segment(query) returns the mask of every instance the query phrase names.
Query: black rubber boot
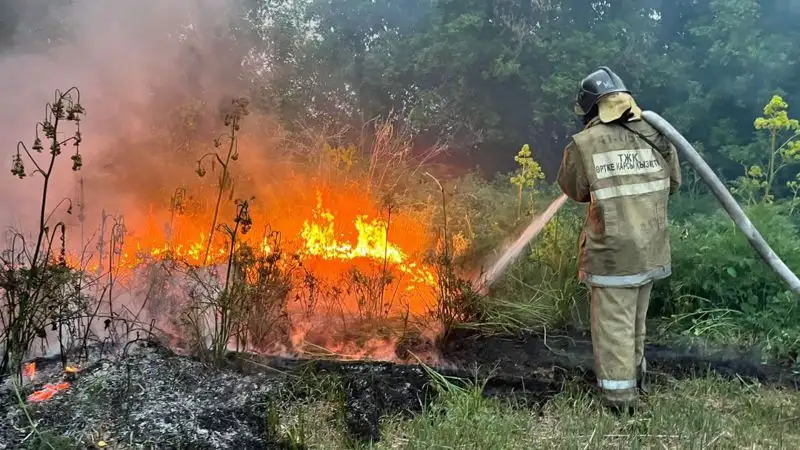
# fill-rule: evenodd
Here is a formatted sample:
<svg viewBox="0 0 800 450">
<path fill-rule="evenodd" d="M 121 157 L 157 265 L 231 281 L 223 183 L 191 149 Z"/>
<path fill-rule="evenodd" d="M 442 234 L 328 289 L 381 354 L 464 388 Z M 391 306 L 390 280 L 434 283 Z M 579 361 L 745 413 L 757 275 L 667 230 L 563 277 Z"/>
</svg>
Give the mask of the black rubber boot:
<svg viewBox="0 0 800 450">
<path fill-rule="evenodd" d="M 616 403 L 605 403 L 604 405 L 606 409 L 618 418 L 631 417 L 635 415 L 635 408 L 633 404 L 627 403 L 622 404 Z"/>
<path fill-rule="evenodd" d="M 634 388 L 623 391 L 603 391 L 601 388 L 601 402 L 604 408 L 619 418 L 623 418 L 626 416 L 633 416 L 635 412 L 635 407 L 638 400 L 638 390 Z"/>
</svg>

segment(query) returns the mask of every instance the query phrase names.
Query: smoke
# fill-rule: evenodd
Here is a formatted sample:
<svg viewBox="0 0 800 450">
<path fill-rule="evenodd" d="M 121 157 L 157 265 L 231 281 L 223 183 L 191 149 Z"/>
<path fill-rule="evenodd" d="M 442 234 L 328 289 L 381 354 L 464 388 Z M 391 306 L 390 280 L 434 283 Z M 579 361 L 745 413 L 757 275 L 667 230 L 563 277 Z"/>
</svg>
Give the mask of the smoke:
<svg viewBox="0 0 800 450">
<path fill-rule="evenodd" d="M 191 170 L 193 162 L 185 152 L 199 136 L 176 138 L 179 122 L 210 120 L 219 118 L 218 107 L 228 95 L 239 95 L 245 87 L 242 75 L 242 56 L 247 50 L 243 39 L 237 40 L 231 25 L 243 19 L 242 9 L 236 2 L 207 0 L 98 2 L 93 0 L 50 2 L 19 0 L 9 9 L 9 16 L 18 19 L 10 43 L 0 55 L 0 71 L 3 75 L 0 87 L 3 106 L 0 110 L 0 148 L 5 148 L 8 168 L 18 141 L 31 145 L 35 135 L 35 122 L 43 120 L 46 102 L 53 100 L 54 90 L 78 87 L 87 113 L 81 125 L 84 168 L 73 174 L 68 154 L 60 156 L 51 182 L 48 211 L 66 196 L 79 203 L 78 179 L 83 176 L 87 221 L 91 222 L 103 209 L 121 214 L 127 206 L 161 190 L 174 175 L 166 169 L 181 162 Z M 12 179 L 10 172 L 0 195 L 0 221 L 28 233 L 35 229 L 39 208 L 42 177 L 31 173 L 32 164 L 27 162 L 28 176 L 23 180 Z M 196 129 L 208 134 L 208 128 L 196 122 Z M 65 137 L 73 130 L 64 128 Z M 11 24 L 4 22 L 6 33 Z"/>
</svg>

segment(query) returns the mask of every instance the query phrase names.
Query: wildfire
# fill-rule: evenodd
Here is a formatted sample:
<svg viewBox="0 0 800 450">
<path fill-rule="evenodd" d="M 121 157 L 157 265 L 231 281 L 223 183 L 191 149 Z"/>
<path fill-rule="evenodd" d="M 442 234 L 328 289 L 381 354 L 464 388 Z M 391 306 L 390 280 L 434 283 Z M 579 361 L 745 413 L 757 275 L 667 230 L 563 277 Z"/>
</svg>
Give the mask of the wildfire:
<svg viewBox="0 0 800 450">
<path fill-rule="evenodd" d="M 28 402 L 39 402 L 46 401 L 50 399 L 56 394 L 69 388 L 71 383 L 65 382 L 54 383 L 48 383 L 40 390 L 34 392 L 28 396 Z"/>
<path fill-rule="evenodd" d="M 424 226 L 408 218 L 395 214 L 386 219 L 371 217 L 365 212 L 372 208 L 371 203 L 364 194 L 350 193 L 331 195 L 323 201 L 321 189 L 314 189 L 316 203 L 307 208 L 304 216 L 284 212 L 283 205 L 271 208 L 272 215 L 260 214 L 252 209 L 256 226 L 271 226 L 286 237 L 282 250 L 282 259 L 298 258 L 305 262 L 316 261 L 325 262 L 324 266 L 317 263 L 316 271 L 343 273 L 347 267 L 359 265 L 359 261 L 377 263 L 378 267 L 404 274 L 403 287 L 404 292 L 412 291 L 421 285 L 434 286 L 436 281 L 433 272 L 427 265 L 415 259 L 424 245 Z M 206 214 L 187 214 L 177 217 L 170 213 L 168 226 L 158 225 L 166 215 L 151 212 L 147 219 L 133 227 L 126 223 L 121 228 L 133 228 L 124 237 L 110 240 L 107 223 L 105 248 L 101 248 L 105 257 L 80 264 L 72 257 L 69 264 L 94 272 L 105 271 L 111 266 L 116 271 L 129 271 L 148 261 L 171 258 L 202 266 L 208 248 L 210 264 L 225 263 L 231 250 L 222 232 L 215 233 L 212 245 L 208 245 L 208 225 L 210 221 Z M 248 244 L 263 255 L 270 255 L 274 250 L 266 234 L 259 235 L 254 229 L 249 234 L 237 236 L 237 245 Z M 289 205 L 296 211 L 302 209 L 303 199 L 298 194 L 297 205 Z M 335 215 L 331 206 L 339 210 Z"/>
<path fill-rule="evenodd" d="M 70 387 L 70 383 L 65 381 L 55 383 L 48 383 L 44 385 L 42 389 L 32 392 L 27 398 L 29 402 L 42 402 L 50 399 L 59 392 L 66 390 Z M 36 373 L 36 364 L 35 361 L 23 366 L 23 375 L 31 380 L 35 379 Z M 76 366 L 67 365 L 63 371 L 67 374 L 75 374 L 79 372 L 79 370 Z"/>
<path fill-rule="evenodd" d="M 30 362 L 23 367 L 23 376 L 31 380 L 35 379 L 36 369 L 36 363 L 34 362 Z"/>
<path fill-rule="evenodd" d="M 435 279 L 430 269 L 426 267 L 418 267 L 416 263 L 408 261 L 408 256 L 397 246 L 390 241 L 388 236 L 390 227 L 387 222 L 377 219 L 370 220 L 367 215 L 359 215 L 355 217 L 354 226 L 357 231 L 356 245 L 338 240 L 334 222 L 335 216 L 323 206 L 321 197 L 318 192 L 316 207 L 313 212 L 313 220 L 304 222 L 301 234 L 304 243 L 303 254 L 319 257 L 325 260 L 349 260 L 364 258 L 395 265 L 403 272 L 412 276 L 412 284 L 407 285 L 406 290 L 413 290 L 415 284 L 424 283 L 434 285 Z"/>
</svg>

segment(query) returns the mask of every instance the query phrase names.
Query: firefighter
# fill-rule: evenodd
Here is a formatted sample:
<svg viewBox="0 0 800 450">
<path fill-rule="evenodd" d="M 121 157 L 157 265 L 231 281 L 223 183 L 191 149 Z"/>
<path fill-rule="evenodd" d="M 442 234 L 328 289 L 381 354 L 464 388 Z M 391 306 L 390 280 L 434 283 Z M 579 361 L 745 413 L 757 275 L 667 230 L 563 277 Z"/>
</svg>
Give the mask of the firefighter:
<svg viewBox="0 0 800 450">
<path fill-rule="evenodd" d="M 579 279 L 591 289 L 591 335 L 597 383 L 605 404 L 617 412 L 631 413 L 640 393 L 646 393 L 645 377 L 646 361 L 644 357 L 645 323 L 653 282 L 671 276 L 671 257 L 667 223 L 668 197 L 678 190 L 681 180 L 677 150 L 667 139 L 641 118 L 641 110 L 619 76 L 606 67 L 601 67 L 580 82 L 574 111 L 583 118 L 584 129 L 572 137 L 565 150 L 557 179 L 562 191 L 575 202 L 588 203 L 587 217 L 580 236 Z"/>
</svg>

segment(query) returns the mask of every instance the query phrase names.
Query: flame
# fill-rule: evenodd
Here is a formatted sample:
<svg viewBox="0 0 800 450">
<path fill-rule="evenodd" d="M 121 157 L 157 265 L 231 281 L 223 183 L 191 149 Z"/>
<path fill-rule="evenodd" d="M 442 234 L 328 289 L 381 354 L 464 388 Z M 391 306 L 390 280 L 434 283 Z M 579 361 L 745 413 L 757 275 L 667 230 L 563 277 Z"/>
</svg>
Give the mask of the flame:
<svg viewBox="0 0 800 450">
<path fill-rule="evenodd" d="M 356 217 L 354 224 L 359 233 L 355 247 L 348 243 L 339 242 L 336 237 L 334 221 L 334 215 L 323 207 L 321 197 L 318 192 L 317 205 L 313 213 L 314 221 L 305 220 L 301 234 L 305 242 L 305 252 L 310 255 L 320 256 L 325 259 L 352 259 L 362 257 L 377 259 L 385 259 L 399 265 L 406 258 L 402 251 L 387 240 L 388 226 L 385 222 L 378 220 L 368 221 L 367 215 L 360 215 Z"/>
<path fill-rule="evenodd" d="M 28 401 L 36 403 L 46 401 L 52 398 L 56 394 L 69 388 L 71 384 L 68 382 L 61 382 L 57 383 L 48 383 L 44 385 L 42 389 L 35 391 L 28 396 Z M 36 365 L 35 361 L 25 365 L 23 369 L 23 375 L 31 379 L 35 378 L 36 370 Z M 64 368 L 64 372 L 68 374 L 73 374 L 77 373 L 81 370 L 73 365 L 68 365 Z"/>
<path fill-rule="evenodd" d="M 356 217 L 353 224 L 358 233 L 355 245 L 338 240 L 334 222 L 335 216 L 328 210 L 324 208 L 321 195 L 318 191 L 316 208 L 313 210 L 313 221 L 304 221 L 301 236 L 304 241 L 303 254 L 320 257 L 324 260 L 351 260 L 359 258 L 371 259 L 380 262 L 390 263 L 398 266 L 399 270 L 412 276 L 411 283 L 405 289 L 409 291 L 414 289 L 414 285 L 422 283 L 434 285 L 435 279 L 431 270 L 426 267 L 418 267 L 416 262 L 408 262 L 408 256 L 396 245 L 389 241 L 388 235 L 390 228 L 386 221 L 375 219 L 370 220 L 367 215 L 361 214 Z"/>
<path fill-rule="evenodd" d="M 23 376 L 31 380 L 35 379 L 36 371 L 36 363 L 35 361 L 27 364 L 23 366 Z"/>
<path fill-rule="evenodd" d="M 43 389 L 34 392 L 28 396 L 28 402 L 40 402 L 48 400 L 52 398 L 57 393 L 67 389 L 71 386 L 68 382 L 59 382 L 61 383 L 53 384 L 49 383 L 44 386 Z"/>
<path fill-rule="evenodd" d="M 311 189 L 298 182 L 294 192 L 288 190 L 267 207 L 256 202 L 250 208 L 254 226 L 250 233 L 237 235 L 237 245 L 247 244 L 266 256 L 274 251 L 266 233 L 257 233 L 258 227 L 269 227 L 281 233 L 281 256 L 284 263 L 296 257 L 316 276 L 322 277 L 334 285 L 353 268 L 370 271 L 385 271 L 393 274 L 393 292 L 413 293 L 418 296 L 429 295 L 419 288 L 436 286 L 434 271 L 419 259 L 427 244 L 427 224 L 394 210 L 387 216 L 362 189 L 342 187 L 331 189 L 316 187 Z M 209 250 L 208 265 L 226 263 L 231 249 L 223 232 L 215 232 L 212 245 L 208 245 L 209 228 L 211 221 L 208 211 L 199 208 L 176 215 L 171 211 L 150 211 L 146 217 L 135 217 L 124 224 L 126 235 L 111 243 L 110 222 L 105 223 L 104 258 L 81 262 L 73 256 L 67 263 L 92 272 L 105 272 L 111 265 L 117 273 L 133 270 L 145 262 L 173 258 L 198 266 L 203 265 L 207 246 Z M 219 224 L 230 223 L 233 213 L 229 210 L 220 212 Z M 411 312 L 424 312 L 421 302 Z M 113 246 L 114 252 L 109 263 L 109 253 Z M 380 211 L 377 217 L 369 211 Z"/>
</svg>

